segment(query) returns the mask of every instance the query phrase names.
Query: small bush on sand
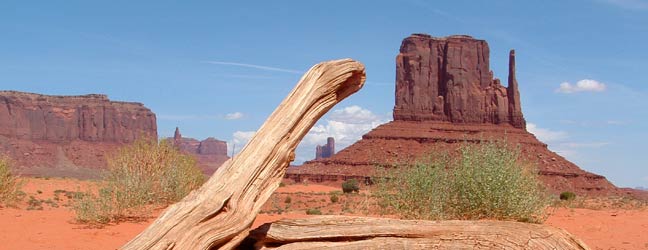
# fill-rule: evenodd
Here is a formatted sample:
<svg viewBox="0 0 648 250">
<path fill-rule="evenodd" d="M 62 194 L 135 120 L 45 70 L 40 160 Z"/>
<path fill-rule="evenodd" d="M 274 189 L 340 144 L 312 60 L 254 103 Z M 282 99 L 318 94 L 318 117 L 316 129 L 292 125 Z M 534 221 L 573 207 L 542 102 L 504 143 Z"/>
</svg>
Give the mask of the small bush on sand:
<svg viewBox="0 0 648 250">
<path fill-rule="evenodd" d="M 559 197 L 560 197 L 560 200 L 569 201 L 575 200 L 576 196 L 576 194 L 572 192 L 566 191 L 567 192 L 562 192 Z"/>
<path fill-rule="evenodd" d="M 330 199 L 331 203 L 337 203 L 339 200 L 339 198 L 337 194 L 333 193 L 334 194 L 330 194 Z"/>
<path fill-rule="evenodd" d="M 105 223 L 126 218 L 138 217 L 146 214 L 150 206 L 164 206 L 180 200 L 192 190 L 200 186 L 206 178 L 197 167 L 194 159 L 190 156 L 180 153 L 168 140 L 159 142 L 143 140 L 139 140 L 121 149 L 113 157 L 109 158 L 108 170 L 98 188 L 98 193 L 88 193 L 79 197 L 75 202 L 73 206 L 78 221 L 89 223 Z"/>
<path fill-rule="evenodd" d="M 358 181 L 355 179 L 351 179 L 342 183 L 342 189 L 344 193 L 350 193 L 354 192 L 358 193 L 360 189 L 359 186 Z"/>
<path fill-rule="evenodd" d="M 306 212 L 307 215 L 320 215 L 323 213 L 318 209 L 314 208 L 312 209 L 308 209 Z"/>
<path fill-rule="evenodd" d="M 43 200 L 36 199 L 34 196 L 30 196 L 28 202 L 27 200 L 27 205 L 26 210 L 43 210 Z"/>
<path fill-rule="evenodd" d="M 471 144 L 462 145 L 458 151 L 458 156 L 453 159 L 447 154 L 443 154 L 430 161 L 393 169 L 379 169 L 382 178 L 377 178 L 377 189 L 375 193 L 384 212 L 394 212 L 405 218 L 414 219 L 484 219 L 513 220 L 529 222 L 540 222 L 545 219 L 545 209 L 550 200 L 544 188 L 537 178 L 537 174 L 530 164 L 524 162 L 519 156 L 519 149 L 511 149 L 504 144 L 490 142 L 477 145 Z"/>
<path fill-rule="evenodd" d="M 10 165 L 11 165 L 11 161 L 8 157 L 0 156 L 0 207 L 5 206 L 14 206 L 16 202 L 23 198 L 24 194 L 21 190 L 23 182 L 18 180 L 11 172 Z"/>
</svg>

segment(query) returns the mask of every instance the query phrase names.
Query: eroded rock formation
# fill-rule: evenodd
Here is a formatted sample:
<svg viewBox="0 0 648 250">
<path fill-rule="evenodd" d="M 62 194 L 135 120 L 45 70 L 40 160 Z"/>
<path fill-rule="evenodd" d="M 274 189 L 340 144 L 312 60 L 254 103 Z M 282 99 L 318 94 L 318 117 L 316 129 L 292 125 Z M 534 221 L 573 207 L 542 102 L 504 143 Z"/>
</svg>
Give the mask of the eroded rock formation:
<svg viewBox="0 0 648 250">
<path fill-rule="evenodd" d="M 328 137 L 327 139 L 327 143 L 323 145 L 317 145 L 316 148 L 316 154 L 315 158 L 316 160 L 326 158 L 330 158 L 334 153 L 335 155 L 335 141 L 333 137 Z"/>
<path fill-rule="evenodd" d="M 95 175 L 96 170 L 106 167 L 105 156 L 118 147 L 142 137 L 157 138 L 156 116 L 153 112 L 140 103 L 110 101 L 105 95 L 53 96 L 11 91 L 0 91 L 0 150 L 15 160 L 22 174 L 47 175 L 61 175 L 87 177 Z"/>
<path fill-rule="evenodd" d="M 489 48 L 486 41 L 474 39 L 468 36 L 452 36 L 445 38 L 437 38 L 422 34 L 415 34 L 403 40 L 399 54 L 396 59 L 396 100 L 393 112 L 394 120 L 415 121 L 447 121 L 455 123 L 476 123 L 509 124 L 518 128 L 525 128 L 525 122 L 521 111 L 519 93 L 515 76 L 515 55 L 511 50 L 508 88 L 502 86 L 499 79 L 494 79 L 489 66 Z"/>
<path fill-rule="evenodd" d="M 289 168 L 286 177 L 298 181 L 308 179 L 315 182 L 326 181 L 339 181 L 354 178 L 369 182 L 377 166 L 391 166 L 416 161 L 435 152 L 457 149 L 461 142 L 479 142 L 487 140 L 505 140 L 509 143 L 520 145 L 524 157 L 537 164 L 541 178 L 553 192 L 569 191 L 592 194 L 608 194 L 620 191 L 604 177 L 587 172 L 548 149 L 546 145 L 526 130 L 520 103 L 520 95 L 515 74 L 515 53 L 512 49 L 509 55 L 509 66 L 508 87 L 501 86 L 499 79 L 494 79 L 489 66 L 489 48 L 485 41 L 466 36 L 452 36 L 444 38 L 437 38 L 421 34 L 415 34 L 403 40 L 399 54 L 396 59 L 396 87 L 394 113 L 394 121 L 381 125 L 363 136 L 362 140 L 336 153 L 333 157 L 307 162 L 301 166 Z"/>
<path fill-rule="evenodd" d="M 174 145 L 184 152 L 192 155 L 196 157 L 199 166 L 203 171 L 206 174 L 210 175 L 229 158 L 227 154 L 227 145 L 225 141 L 221 141 L 214 138 L 210 137 L 202 141 L 199 141 L 193 138 L 186 138 L 182 136 L 178 127 L 177 126 L 173 138 L 168 138 L 173 140 Z"/>
</svg>

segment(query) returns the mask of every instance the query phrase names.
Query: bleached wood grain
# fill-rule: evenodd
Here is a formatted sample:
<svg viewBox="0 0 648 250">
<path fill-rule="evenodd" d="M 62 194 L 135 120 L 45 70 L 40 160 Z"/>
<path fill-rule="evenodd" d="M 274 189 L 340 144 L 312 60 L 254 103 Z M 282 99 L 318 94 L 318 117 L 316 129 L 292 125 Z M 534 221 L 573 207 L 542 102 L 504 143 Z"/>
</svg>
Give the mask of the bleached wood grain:
<svg viewBox="0 0 648 250">
<path fill-rule="evenodd" d="M 170 206 L 154 223 L 125 245 L 121 249 L 176 249 L 180 250 L 209 249 L 233 249 L 247 236 L 249 229 L 260 209 L 279 185 L 287 167 L 294 158 L 294 151 L 298 144 L 319 118 L 335 105 L 361 88 L 365 80 L 365 66 L 351 58 L 320 63 L 314 66 L 304 75 L 296 86 L 270 116 L 240 153 L 224 163 L 203 186 L 179 202 Z"/>
</svg>

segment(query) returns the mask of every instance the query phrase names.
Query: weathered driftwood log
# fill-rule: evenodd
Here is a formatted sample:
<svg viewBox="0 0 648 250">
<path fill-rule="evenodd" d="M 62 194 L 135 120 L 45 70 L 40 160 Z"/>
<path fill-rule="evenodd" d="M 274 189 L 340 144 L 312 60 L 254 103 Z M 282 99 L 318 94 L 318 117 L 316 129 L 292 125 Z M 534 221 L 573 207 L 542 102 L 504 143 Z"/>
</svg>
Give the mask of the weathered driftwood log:
<svg viewBox="0 0 648 250">
<path fill-rule="evenodd" d="M 250 232 L 250 235 L 241 246 L 242 249 L 288 249 L 292 250 L 303 249 L 459 249 L 589 249 L 585 244 L 564 230 L 544 225 L 515 222 L 495 221 L 423 221 L 341 216 L 318 216 L 304 219 L 290 219 L 266 224 Z"/>
<path fill-rule="evenodd" d="M 298 84 L 270 116 L 240 153 L 223 164 L 203 186 L 190 194 L 183 200 L 169 207 L 153 224 L 122 248 L 127 249 L 230 249 L 236 247 L 248 234 L 249 229 L 260 209 L 279 185 L 287 167 L 294 158 L 294 149 L 318 119 L 336 104 L 361 88 L 365 79 L 364 67 L 361 63 L 348 59 L 320 63 L 314 66 L 303 76 Z"/>
</svg>

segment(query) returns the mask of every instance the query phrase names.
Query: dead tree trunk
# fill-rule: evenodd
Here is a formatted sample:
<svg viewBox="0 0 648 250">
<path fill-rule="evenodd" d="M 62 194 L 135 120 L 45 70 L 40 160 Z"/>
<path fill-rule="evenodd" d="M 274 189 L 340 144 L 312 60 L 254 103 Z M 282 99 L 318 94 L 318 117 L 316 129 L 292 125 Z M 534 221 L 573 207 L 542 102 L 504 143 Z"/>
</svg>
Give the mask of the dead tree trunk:
<svg viewBox="0 0 648 250">
<path fill-rule="evenodd" d="M 279 185 L 287 167 L 294 158 L 294 149 L 318 119 L 336 104 L 361 88 L 365 79 L 364 65 L 349 58 L 321 63 L 313 67 L 303 76 L 298 84 L 272 114 L 238 155 L 224 163 L 204 185 L 179 202 L 170 206 L 156 221 L 121 249 L 231 249 L 237 246 L 248 234 L 249 229 L 260 209 Z"/>
<path fill-rule="evenodd" d="M 544 225 L 505 221 L 421 221 L 341 216 L 319 216 L 303 219 L 283 220 L 262 226 L 252 231 L 241 247 L 245 249 L 275 249 L 280 250 L 329 249 L 465 249 L 589 249 L 586 245 L 578 239 L 563 230 Z"/>
</svg>

